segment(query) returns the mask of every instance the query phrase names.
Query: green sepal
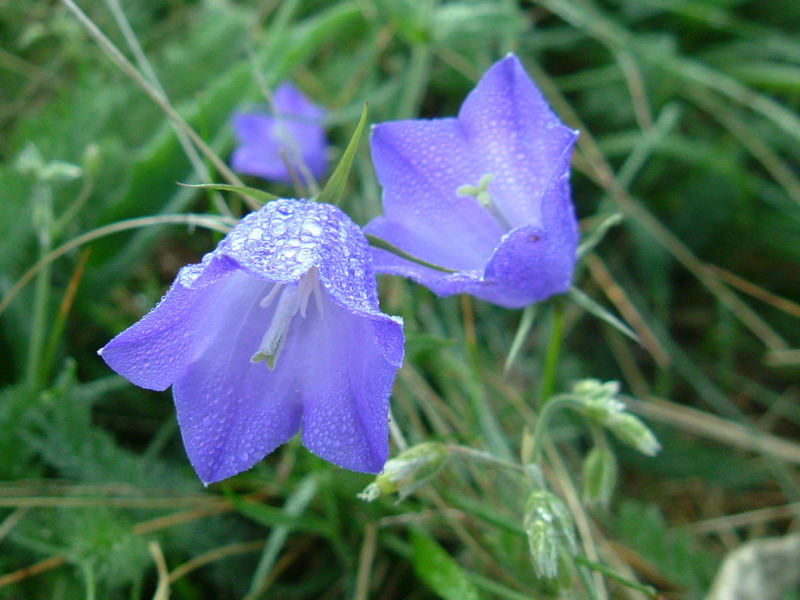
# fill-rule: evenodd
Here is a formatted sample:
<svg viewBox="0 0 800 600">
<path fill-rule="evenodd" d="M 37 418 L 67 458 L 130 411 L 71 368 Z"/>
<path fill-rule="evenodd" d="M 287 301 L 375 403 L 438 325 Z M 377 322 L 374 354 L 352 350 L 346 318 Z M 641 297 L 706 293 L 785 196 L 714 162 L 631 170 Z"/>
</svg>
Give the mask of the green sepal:
<svg viewBox="0 0 800 600">
<path fill-rule="evenodd" d="M 458 272 L 453 270 L 428 262 L 409 254 L 397 247 L 381 238 L 369 234 L 365 234 L 368 241 L 371 246 L 377 248 L 387 251 L 399 257 L 422 266 L 428 268 L 441 272 L 449 274 Z"/>
<path fill-rule="evenodd" d="M 582 466 L 583 480 L 582 495 L 585 503 L 604 509 L 608 508 L 616 485 L 618 470 L 616 458 L 608 448 L 596 446 L 586 456 Z"/>
<path fill-rule="evenodd" d="M 568 291 L 569 298 L 576 304 L 594 316 L 600 319 L 615 328 L 621 333 L 636 342 L 641 343 L 639 336 L 623 322 L 609 311 L 589 296 L 574 286 Z"/>
<path fill-rule="evenodd" d="M 340 203 L 344 195 L 347 179 L 351 170 L 356 151 L 367 120 L 368 105 L 365 103 L 360 120 L 352 137 L 336 168 L 321 192 L 315 199 L 316 201 L 336 205 Z"/>
<path fill-rule="evenodd" d="M 194 188 L 233 192 L 256 201 L 262 204 L 280 199 L 281 197 L 262 190 L 245 186 L 240 186 L 224 184 L 187 184 L 178 182 L 178 185 L 188 188 Z"/>
<path fill-rule="evenodd" d="M 580 259 L 595 248 L 606 236 L 609 230 L 621 223 L 624 219 L 623 213 L 615 212 L 604 218 L 599 225 L 582 240 L 577 249 L 577 257 Z"/>
</svg>

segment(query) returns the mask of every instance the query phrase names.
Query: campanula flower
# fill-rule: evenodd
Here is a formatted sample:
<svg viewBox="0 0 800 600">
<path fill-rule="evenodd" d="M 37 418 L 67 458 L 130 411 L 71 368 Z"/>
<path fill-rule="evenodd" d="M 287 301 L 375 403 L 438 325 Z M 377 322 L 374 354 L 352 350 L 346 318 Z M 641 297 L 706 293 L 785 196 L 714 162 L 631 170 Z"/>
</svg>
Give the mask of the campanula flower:
<svg viewBox="0 0 800 600">
<path fill-rule="evenodd" d="M 190 461 L 203 482 L 211 483 L 248 469 L 301 430 L 303 445 L 325 460 L 354 471 L 378 473 L 388 457 L 388 398 L 403 352 L 402 320 L 380 313 L 367 241 L 359 228 L 337 207 L 304 200 L 276 200 L 244 218 L 201 263 L 182 267 L 168 293 L 149 314 L 110 341 L 99 353 L 110 367 L 135 384 L 148 389 L 163 390 L 172 385 L 180 429 Z"/>
<path fill-rule="evenodd" d="M 465 100 L 456 118 L 395 121 L 374 126 L 371 137 L 372 157 L 383 192 L 384 215 L 369 223 L 364 230 L 393 244 L 413 256 L 456 272 L 448 275 L 378 249 L 373 250 L 376 271 L 408 276 L 443 296 L 464 292 L 508 308 L 521 307 L 567 290 L 570 286 L 579 234 L 569 187 L 569 159 L 577 133 L 563 125 L 551 110 L 515 55 L 510 55 L 493 65 Z"/>
<path fill-rule="evenodd" d="M 327 167 L 326 150 L 327 146 L 323 125 L 325 111 L 307 98 L 291 82 L 284 82 L 274 92 L 270 115 L 263 112 L 236 113 L 233 118 L 233 128 L 239 144 L 233 153 L 231 161 L 234 169 L 240 173 L 257 176 L 270 180 L 292 184 L 292 178 L 286 164 L 287 160 L 302 181 L 308 173 L 318 180 L 324 175 Z"/>
</svg>

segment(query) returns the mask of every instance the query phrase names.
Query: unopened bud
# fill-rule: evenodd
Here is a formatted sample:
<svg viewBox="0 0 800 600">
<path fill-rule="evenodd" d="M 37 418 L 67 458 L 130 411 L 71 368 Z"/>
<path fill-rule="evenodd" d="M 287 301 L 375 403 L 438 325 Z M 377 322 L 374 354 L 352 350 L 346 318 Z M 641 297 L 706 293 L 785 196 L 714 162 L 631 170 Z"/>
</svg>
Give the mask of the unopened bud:
<svg viewBox="0 0 800 600">
<path fill-rule="evenodd" d="M 35 144 L 28 142 L 24 147 L 17 157 L 14 164 L 17 171 L 25 175 L 29 175 L 37 177 L 39 173 L 44 167 L 44 162 L 42 157 Z"/>
<path fill-rule="evenodd" d="M 573 386 L 572 392 L 576 395 L 589 400 L 597 398 L 612 398 L 618 395 L 620 390 L 620 386 L 618 382 L 614 381 L 603 382 L 597 379 L 587 379 L 576 382 Z"/>
<path fill-rule="evenodd" d="M 100 147 L 95 143 L 91 143 L 86 148 L 82 157 L 82 167 L 87 177 L 91 178 L 95 176 L 99 169 L 101 161 Z"/>
<path fill-rule="evenodd" d="M 523 525 L 527 536 L 533 565 L 538 577 L 549 579 L 559 579 L 567 563 L 564 559 L 575 551 L 575 538 L 572 515 L 562 501 L 554 494 L 546 490 L 537 490 L 531 493 L 527 501 Z"/>
<path fill-rule="evenodd" d="M 401 501 L 436 475 L 448 460 L 449 454 L 445 446 L 437 442 L 427 442 L 412 447 L 386 463 L 383 471 L 358 497 L 367 501 L 372 501 L 383 495 L 398 493 L 398 501 Z"/>
<path fill-rule="evenodd" d="M 650 429 L 637 417 L 628 413 L 621 413 L 614 416 L 605 424 L 617 438 L 624 443 L 634 448 L 645 455 L 654 456 L 660 451 L 661 447 L 657 439 Z"/>
<path fill-rule="evenodd" d="M 65 161 L 55 160 L 46 164 L 39 174 L 41 181 L 49 183 L 55 183 L 74 180 L 82 175 L 83 169 L 79 166 Z"/>
<path fill-rule="evenodd" d="M 644 454 L 651 456 L 655 455 L 660 449 L 660 444 L 650 429 L 638 418 L 626 412 L 626 405 L 617 398 L 620 390 L 619 383 L 614 381 L 604 382 L 594 379 L 581 380 L 573 386 L 573 395 L 581 404 L 580 410 L 585 417 L 596 424 L 610 429 L 619 440 L 633 447 Z"/>
<path fill-rule="evenodd" d="M 587 455 L 583 464 L 583 499 L 588 504 L 595 505 L 605 508 L 609 505 L 617 481 L 617 463 L 614 454 L 606 448 L 594 447 Z"/>
</svg>

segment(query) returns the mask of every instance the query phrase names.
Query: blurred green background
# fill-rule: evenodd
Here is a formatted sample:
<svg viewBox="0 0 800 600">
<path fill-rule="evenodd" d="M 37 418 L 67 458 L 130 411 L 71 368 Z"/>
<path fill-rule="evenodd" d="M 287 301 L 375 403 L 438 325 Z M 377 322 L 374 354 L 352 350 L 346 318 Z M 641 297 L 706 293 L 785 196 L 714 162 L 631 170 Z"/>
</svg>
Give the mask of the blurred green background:
<svg viewBox="0 0 800 600">
<path fill-rule="evenodd" d="M 0 397 L 0 598 L 206 598 L 645 598 L 637 581 L 667 598 L 702 598 L 724 554 L 749 539 L 789 531 L 800 509 L 798 374 L 800 370 L 800 4 L 794 0 L 548 0 L 517 2 L 502 0 L 247 0 L 82 0 L 80 8 L 140 74 L 141 82 L 118 67 L 64 2 L 0 0 Z M 294 441 L 246 473 L 205 490 L 192 472 L 181 446 L 170 395 L 137 389 L 109 371 L 95 351 L 157 302 L 181 265 L 197 260 L 219 240 L 219 234 L 170 224 L 131 229 L 75 245 L 34 273 L 29 269 L 78 237 L 129 218 L 217 211 L 214 197 L 175 185 L 223 179 L 206 157 L 189 158 L 169 118 L 143 87 L 175 110 L 224 161 L 232 148 L 231 112 L 263 100 L 258 79 L 270 87 L 289 78 L 327 110 L 334 161 L 350 137 L 366 100 L 372 121 L 453 115 L 485 69 L 508 51 L 516 52 L 562 119 L 582 132 L 573 162 L 574 199 L 585 232 L 616 211 L 625 216 L 576 271 L 576 285 L 637 331 L 641 345 L 568 302 L 555 391 L 587 377 L 621 381 L 632 410 L 652 425 L 664 448 L 657 458 L 645 458 L 617 446 L 619 485 L 607 510 L 580 503 L 581 459 L 592 443 L 578 420 L 566 412 L 554 421 L 543 467 L 546 478 L 575 515 L 581 542 L 569 589 L 535 578 L 522 525 L 527 488 L 517 472 L 458 455 L 437 477 L 400 504 L 390 497 L 369 504 L 355 497 L 371 479 L 321 462 Z M 381 279 L 382 308 L 406 319 L 407 355 L 393 393 L 394 420 L 409 445 L 431 440 L 483 449 L 499 459 L 518 463 L 525 429 L 533 425 L 554 321 L 552 303 L 522 315 L 465 298 L 438 299 L 403 280 Z M 343 207 L 360 225 L 379 213 L 381 197 L 363 141 Z M 267 185 L 271 192 L 293 196 L 293 190 Z M 240 199 L 230 197 L 230 208 L 241 215 Z"/>
</svg>

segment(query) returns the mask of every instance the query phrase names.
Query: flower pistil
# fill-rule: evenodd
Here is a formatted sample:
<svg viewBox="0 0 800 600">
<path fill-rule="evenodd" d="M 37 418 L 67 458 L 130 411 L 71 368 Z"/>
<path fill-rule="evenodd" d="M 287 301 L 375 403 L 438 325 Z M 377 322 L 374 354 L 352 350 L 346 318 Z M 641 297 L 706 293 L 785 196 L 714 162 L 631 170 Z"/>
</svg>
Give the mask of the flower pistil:
<svg viewBox="0 0 800 600">
<path fill-rule="evenodd" d="M 299 312 L 302 318 L 306 318 L 310 298 L 313 294 L 318 312 L 323 315 L 322 290 L 319 279 L 317 267 L 311 267 L 307 273 L 295 284 L 275 283 L 273 287 L 260 303 L 261 308 L 268 308 L 273 302 L 277 302 L 273 317 L 263 337 L 258 349 L 251 358 L 249 362 L 256 363 L 264 361 L 269 369 L 273 370 L 279 354 L 286 340 L 290 326 L 295 315 Z"/>
<path fill-rule="evenodd" d="M 482 176 L 479 181 L 477 186 L 469 185 L 462 185 L 457 188 L 456 194 L 461 197 L 466 197 L 470 196 L 475 197 L 479 204 L 493 216 L 501 226 L 506 230 L 512 229 L 511 225 L 499 209 L 497 205 L 492 202 L 488 186 L 494 177 L 493 173 L 487 173 Z"/>
</svg>

